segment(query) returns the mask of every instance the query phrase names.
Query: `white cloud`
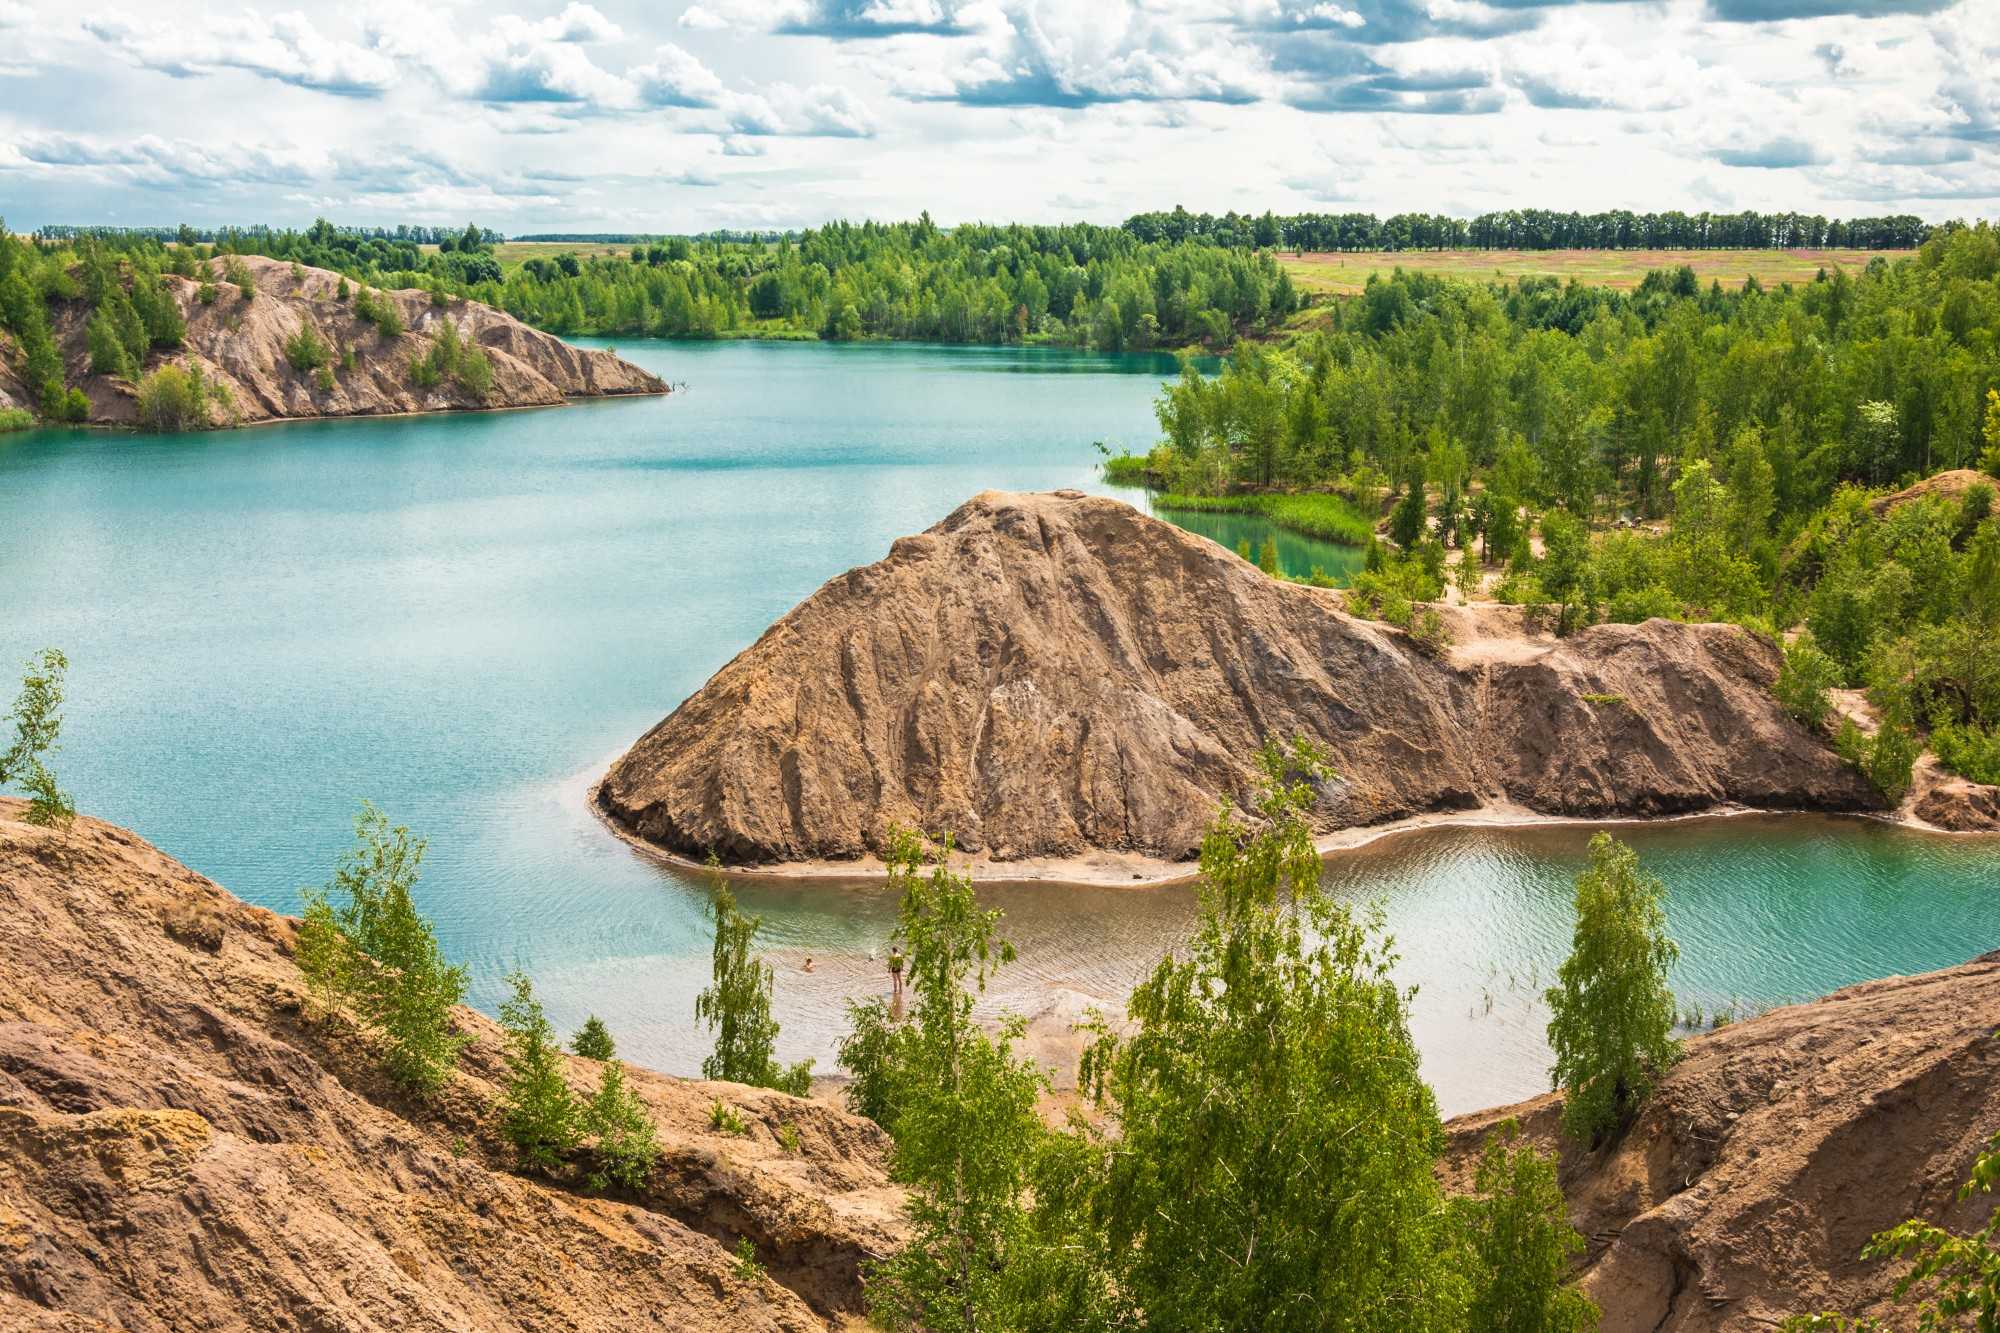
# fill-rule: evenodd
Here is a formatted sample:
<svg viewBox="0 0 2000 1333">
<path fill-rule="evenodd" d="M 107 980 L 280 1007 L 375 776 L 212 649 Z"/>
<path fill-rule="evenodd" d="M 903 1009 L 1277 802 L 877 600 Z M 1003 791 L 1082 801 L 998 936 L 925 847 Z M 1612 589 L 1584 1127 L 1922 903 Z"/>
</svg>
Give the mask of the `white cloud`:
<svg viewBox="0 0 2000 1333">
<path fill-rule="evenodd" d="M 875 121 L 867 108 L 845 89 L 825 84 L 802 88 L 776 83 L 755 94 L 727 93 L 717 103 L 724 112 L 729 130 L 736 136 L 777 136 L 781 135 L 868 138 L 876 133 Z"/>
<path fill-rule="evenodd" d="M 393 60 L 354 43 L 326 38 L 305 13 L 286 12 L 265 19 L 247 11 L 237 15 L 212 17 L 196 26 L 170 21 L 138 21 L 115 12 L 83 20 L 82 29 L 135 65 L 179 77 L 236 68 L 302 87 L 349 95 L 379 95 L 394 83 L 397 71 Z"/>
<path fill-rule="evenodd" d="M 1732 207 L 1965 214 L 2000 207 L 2000 0 L 1652 0 L 696 0 L 658 10 L 607 0 L 517 0 L 494 7 L 381 0 L 247 10 L 245 0 L 108 0 L 123 9 L 0 0 L 0 76 L 0 114 L 0 160 L 10 222 L 89 221 L 84 217 L 302 222 L 318 207 L 371 211 L 350 221 L 417 220 L 412 209 L 444 209 L 521 230 L 681 226 L 798 225 L 831 216 L 1104 217 L 1155 207 L 1477 211 L 1480 207 Z"/>
<path fill-rule="evenodd" d="M 715 105 L 725 90 L 722 81 L 697 58 L 674 44 L 664 44 L 658 47 L 651 63 L 633 69 L 630 74 L 638 99 L 646 106 L 706 107 Z"/>
</svg>

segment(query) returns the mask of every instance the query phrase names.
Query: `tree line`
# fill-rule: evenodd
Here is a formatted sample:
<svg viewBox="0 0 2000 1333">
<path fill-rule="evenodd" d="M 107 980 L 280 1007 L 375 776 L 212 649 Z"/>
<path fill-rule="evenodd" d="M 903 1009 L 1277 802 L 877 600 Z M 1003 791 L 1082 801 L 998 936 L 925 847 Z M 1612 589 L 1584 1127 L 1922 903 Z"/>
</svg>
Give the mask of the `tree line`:
<svg viewBox="0 0 2000 1333">
<path fill-rule="evenodd" d="M 1291 279 L 1270 256 L 1194 244 L 1147 244 L 1120 229 L 1079 225 L 938 228 L 926 215 L 909 224 L 837 223 L 773 241 L 675 238 L 634 243 L 626 256 L 537 256 L 504 270 L 480 229 L 472 226 L 437 250 L 420 250 L 415 242 L 342 230 L 322 219 L 304 231 L 224 232 L 198 252 L 209 256 L 253 253 L 328 269 L 377 287 L 421 287 L 490 304 L 552 333 L 677 337 L 786 336 L 835 340 L 889 339 L 988 344 L 1048 343 L 1120 351 L 1228 345 L 1240 335 L 1276 330 L 1303 304 Z M 115 251 L 159 270 L 196 246 L 133 232 L 57 240 L 0 242 L 41 257 L 44 289 L 64 286 L 53 270 L 74 262 L 80 248 Z"/>
<path fill-rule="evenodd" d="M 1381 217 L 1371 213 L 1226 214 L 1191 213 L 1180 208 L 1137 214 L 1125 221 L 1123 228 L 1145 242 L 1193 242 L 1240 249 L 1279 249 L 1297 252 L 1388 251 L 1464 249 L 1544 250 L 1557 249 L 1758 249 L 1813 248 L 1911 249 L 1928 240 L 1938 228 L 1912 215 L 1843 219 L 1796 213 L 1678 211 L 1635 213 L 1626 209 L 1587 213 L 1534 209 L 1497 211 L 1466 219 L 1440 214 L 1410 212 Z"/>
</svg>

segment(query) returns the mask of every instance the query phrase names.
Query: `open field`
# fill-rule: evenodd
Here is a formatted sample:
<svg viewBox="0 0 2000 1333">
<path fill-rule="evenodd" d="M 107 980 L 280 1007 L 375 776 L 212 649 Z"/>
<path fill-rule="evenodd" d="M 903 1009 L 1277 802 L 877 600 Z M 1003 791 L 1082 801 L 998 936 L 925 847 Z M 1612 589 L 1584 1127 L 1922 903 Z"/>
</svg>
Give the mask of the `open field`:
<svg viewBox="0 0 2000 1333">
<path fill-rule="evenodd" d="M 1692 265 L 1704 288 L 1715 279 L 1728 288 L 1740 287 L 1749 273 L 1767 287 L 1786 281 L 1810 282 L 1821 267 L 1859 270 L 1878 254 L 1893 260 L 1911 251 L 1833 250 L 1685 250 L 1419 251 L 1278 255 L 1279 260 L 1307 292 L 1348 295 L 1362 291 L 1371 273 L 1389 274 L 1397 268 L 1465 279 L 1511 279 L 1527 275 L 1547 275 L 1628 290 L 1635 288 L 1649 270 Z"/>
<path fill-rule="evenodd" d="M 558 242 L 525 242 L 507 241 L 494 246 L 494 252 L 503 269 L 510 272 L 532 257 L 550 258 L 563 253 L 575 254 L 580 261 L 606 255 L 628 257 L 632 248 L 629 243 L 613 244 Z M 426 253 L 435 251 L 438 247 L 425 244 L 419 248 Z"/>
</svg>

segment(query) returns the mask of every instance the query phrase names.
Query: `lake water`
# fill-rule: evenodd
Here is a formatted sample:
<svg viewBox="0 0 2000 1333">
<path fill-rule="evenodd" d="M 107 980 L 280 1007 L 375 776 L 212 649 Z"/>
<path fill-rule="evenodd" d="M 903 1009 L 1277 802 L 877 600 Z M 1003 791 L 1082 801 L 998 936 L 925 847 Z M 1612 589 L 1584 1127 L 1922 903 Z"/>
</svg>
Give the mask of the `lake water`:
<svg viewBox="0 0 2000 1333">
<path fill-rule="evenodd" d="M 184 437 L 44 432 L 0 437 L 0 659 L 61 645 L 73 660 L 61 776 L 87 812 L 127 825 L 252 902 L 293 911 L 302 885 L 324 881 L 363 796 L 432 839 L 419 896 L 449 953 L 472 966 L 475 1002 L 493 1007 L 508 967 L 527 966 L 559 1026 L 600 1013 L 633 1060 L 692 1073 L 704 1049 L 690 1017 L 710 948 L 702 887 L 620 844 L 588 815 L 582 794 L 608 761 L 813 588 L 989 487 L 1098 489 L 1093 442 L 1144 450 L 1156 436 L 1150 405 L 1172 362 L 1052 351 L 620 342 L 624 355 L 689 388 L 671 398 L 590 403 L 549 411 L 293 425 Z M 1685 953 L 1677 984 L 1691 1004 L 1771 1004 L 1880 974 L 1937 967 L 2000 945 L 2000 844 L 1917 835 L 1852 820 L 1712 820 L 1628 832 L 1669 888 L 1669 917 Z M 1567 943 L 1569 885 L 1587 835 L 1584 829 L 1425 832 L 1336 857 L 1328 873 L 1341 895 L 1382 904 L 1419 995 L 1413 1021 L 1446 1109 L 1461 1110 L 1538 1091 L 1546 1081 L 1538 999 Z M 1191 892 L 993 885 L 1021 954 L 994 998 L 1032 1012 L 1061 989 L 1115 998 L 1188 928 Z M 894 905 L 871 885 L 752 885 L 740 892 L 767 919 L 786 1057 L 828 1056 L 847 995 L 874 988 Z"/>
</svg>

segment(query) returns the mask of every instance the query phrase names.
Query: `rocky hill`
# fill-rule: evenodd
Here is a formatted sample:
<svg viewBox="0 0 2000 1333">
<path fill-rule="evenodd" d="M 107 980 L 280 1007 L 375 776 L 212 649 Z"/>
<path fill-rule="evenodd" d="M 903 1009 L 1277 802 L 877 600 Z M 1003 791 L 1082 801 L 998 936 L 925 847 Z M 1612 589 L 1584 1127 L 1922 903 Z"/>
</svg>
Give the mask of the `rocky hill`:
<svg viewBox="0 0 2000 1333">
<path fill-rule="evenodd" d="M 481 303 L 456 299 L 435 307 L 428 291 L 379 291 L 373 298 L 394 308 L 407 331 L 387 339 L 358 313 L 352 293 L 340 300 L 341 276 L 326 270 L 303 267 L 296 278 L 291 264 L 249 255 L 241 260 L 257 291 L 249 301 L 228 281 L 216 281 L 213 302 L 202 303 L 197 282 L 169 274 L 161 278 L 187 323 L 183 348 L 150 353 L 147 371 L 169 362 L 198 369 L 209 384 L 221 387 L 210 410 L 212 425 L 251 424 L 277 420 L 555 405 L 576 398 L 668 392 L 663 381 L 605 350 L 582 350 Z M 88 301 L 58 301 L 50 312 L 69 381 L 83 388 L 89 399 L 91 424 L 129 427 L 138 420 L 136 387 L 121 377 L 91 374 L 87 343 Z M 482 350 L 491 366 L 491 387 L 482 397 L 448 375 L 428 389 L 414 382 L 410 363 L 428 352 L 442 321 L 449 320 L 465 340 Z M 285 344 L 308 325 L 334 354 L 330 378 L 292 367 Z M 34 404 L 0 356 L 0 406 Z M 351 369 L 338 364 L 342 348 L 354 353 Z"/>
<path fill-rule="evenodd" d="M 844 862 L 875 852 L 892 823 L 955 834 L 960 847 L 994 862 L 1124 852 L 1169 863 L 1191 857 L 1220 797 L 1244 792 L 1259 742 L 1301 734 L 1325 746 L 1337 771 L 1314 815 L 1323 833 L 1439 812 L 1494 808 L 1561 816 L 1670 815 L 1734 804 L 1777 809 L 1866 810 L 1880 800 L 1823 742 L 1788 719 L 1769 694 L 1779 650 L 1736 627 L 1667 622 L 1599 626 L 1562 640 L 1534 631 L 1511 607 L 1448 613 L 1456 646 L 1434 656 L 1401 631 L 1344 614 L 1337 594 L 1274 580 L 1219 546 L 1111 500 L 1069 492 L 1025 496 L 985 492 L 924 534 L 897 541 L 886 559 L 835 578 L 773 626 L 620 758 L 599 786 L 598 804 L 623 829 L 666 851 L 742 864 Z"/>
<path fill-rule="evenodd" d="M 497 1025 L 466 1009 L 456 1019 L 473 1042 L 439 1096 L 415 1101 L 387 1082 L 352 1035 L 304 1016 L 292 921 L 242 903 L 127 832 L 86 818 L 64 833 L 21 823 L 21 801 L 0 801 L 0 1135 L 0 1328 L 166 1330 L 807 1330 L 851 1323 L 862 1264 L 901 1242 L 900 1195 L 882 1171 L 886 1141 L 874 1125 L 816 1103 L 755 1089 L 630 1072 L 659 1128 L 665 1154 L 641 1190 L 608 1196 L 513 1171 L 492 1110 L 503 1063 Z M 1574 1221 L 1590 1240 L 1580 1280 L 1602 1307 L 1606 1331 L 1770 1328 L 1788 1313 L 1828 1309 L 1888 1316 L 1896 1267 L 1857 1258 L 1869 1235 L 1913 1215 L 1972 1230 L 1993 1201 L 1955 1202 L 1953 1193 L 2000 1119 L 2000 952 L 1939 973 L 1873 982 L 1698 1036 L 1627 1133 L 1596 1154 L 1562 1142 L 1558 1096 L 1453 1120 L 1441 1171 L 1449 1188 L 1467 1187 L 1482 1139 L 1503 1118 L 1563 1157 L 1561 1176 Z M 708 1129 L 712 1100 L 735 1106 L 750 1128 L 744 1137 Z M 744 1276 L 727 1252 L 747 1236 L 770 1274 Z M 571 1059 L 568 1077 L 580 1092 L 594 1082 L 596 1065 Z"/>
<path fill-rule="evenodd" d="M 1814 1003 L 1781 1009 L 1691 1040 L 1682 1059 L 1622 1139 L 1598 1153 L 1578 1153 L 1558 1132 L 1559 1096 L 1450 1121 L 1447 1184 L 1468 1186 L 1483 1138 L 1501 1119 L 1517 1119 L 1529 1138 L 1563 1154 L 1561 1177 L 1574 1225 L 1590 1240 L 1580 1282 L 1604 1310 L 1603 1333 L 1684 1333 L 1776 1327 L 1789 1314 L 1830 1311 L 1881 1318 L 1888 1329 L 1915 1327 L 1910 1306 L 1895 1306 L 1891 1288 L 1906 1265 L 1861 1260 L 1860 1251 L 1873 1234 L 1917 1216 L 1966 1234 L 1981 1227 L 1997 1202 L 1989 1195 L 1959 1203 L 1954 1195 L 2000 1122 L 2000 952 L 1954 969 L 1857 985 Z"/>
<path fill-rule="evenodd" d="M 503 1064 L 498 1026 L 468 1009 L 457 1020 L 474 1039 L 458 1072 L 434 1100 L 416 1101 L 387 1082 L 354 1038 L 302 1017 L 303 981 L 292 959 L 295 923 L 241 902 L 125 831 L 85 818 L 64 834 L 21 823 L 19 801 L 0 800 L 0 1324 L 7 1329 L 671 1329 L 808 1330 L 859 1306 L 859 1263 L 897 1244 L 899 1193 L 885 1183 L 884 1138 L 874 1125 L 811 1102 L 736 1085 L 692 1083 L 631 1071 L 659 1127 L 665 1154 L 642 1189 L 610 1197 L 512 1173 L 492 1109 Z M 710 1131 L 709 1107 L 717 1097 L 736 1107 L 750 1128 L 746 1137 Z M 770 1277 L 741 1277 L 728 1250 L 748 1236 Z M 595 1085 L 596 1063 L 571 1059 L 570 1079 L 580 1092 Z M 778 1142 L 783 1126 L 798 1127 L 796 1152 Z"/>
</svg>

